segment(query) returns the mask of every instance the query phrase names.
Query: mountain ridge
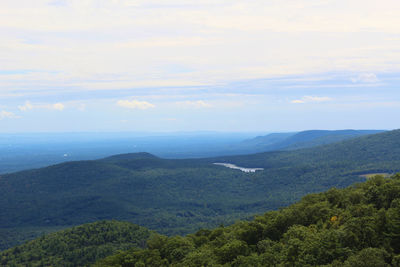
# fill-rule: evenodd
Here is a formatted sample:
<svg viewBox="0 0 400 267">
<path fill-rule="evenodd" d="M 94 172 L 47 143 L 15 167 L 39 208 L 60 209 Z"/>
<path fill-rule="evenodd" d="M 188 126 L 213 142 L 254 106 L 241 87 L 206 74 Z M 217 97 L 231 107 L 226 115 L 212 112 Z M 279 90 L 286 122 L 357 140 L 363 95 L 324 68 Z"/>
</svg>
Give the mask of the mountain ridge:
<svg viewBox="0 0 400 267">
<path fill-rule="evenodd" d="M 274 133 L 263 136 L 259 136 L 255 138 L 246 140 L 241 143 L 240 147 L 252 146 L 256 145 L 259 146 L 256 152 L 263 152 L 281 150 L 292 150 L 313 147 L 337 142 L 361 136 L 386 132 L 383 130 L 358 130 L 349 129 L 345 130 L 309 130 L 297 132 L 281 133 Z"/>
</svg>

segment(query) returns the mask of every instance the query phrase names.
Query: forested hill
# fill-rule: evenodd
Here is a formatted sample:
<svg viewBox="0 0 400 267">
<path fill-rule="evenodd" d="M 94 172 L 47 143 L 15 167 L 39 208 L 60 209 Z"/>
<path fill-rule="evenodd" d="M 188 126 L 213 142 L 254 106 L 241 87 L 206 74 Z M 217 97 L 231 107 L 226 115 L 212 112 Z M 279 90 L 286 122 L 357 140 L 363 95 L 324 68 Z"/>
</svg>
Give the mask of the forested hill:
<svg viewBox="0 0 400 267">
<path fill-rule="evenodd" d="M 354 266 L 371 267 L 400 266 L 400 174 L 390 179 L 386 179 L 381 176 L 377 176 L 364 183 L 359 184 L 354 187 L 340 190 L 333 188 L 324 193 L 308 195 L 299 202 L 281 210 L 266 213 L 249 222 L 242 221 L 228 227 L 220 227 L 210 230 L 202 230 L 184 237 L 153 236 L 147 243 L 148 248 L 143 250 L 134 249 L 111 256 L 96 263 L 95 267 L 116 266 L 221 266 L 259 267 L 264 266 L 332 266 Z"/>
<path fill-rule="evenodd" d="M 228 227 L 221 226 L 213 229 L 202 229 L 184 237 L 178 236 L 169 237 L 153 233 L 141 227 L 127 223 L 113 221 L 88 224 L 41 237 L 25 244 L 0 253 L 0 266 L 85 266 L 98 260 L 93 266 L 97 267 L 128 266 L 146 266 L 151 267 L 174 266 L 190 267 L 201 266 L 235 266 L 244 267 L 285 266 L 366 267 L 400 266 L 400 175 L 398 174 L 388 179 L 381 176 L 372 177 L 368 181 L 343 189 L 332 188 L 323 193 L 306 195 L 301 201 L 277 211 L 269 211 L 249 221 L 239 221 Z"/>
<path fill-rule="evenodd" d="M 43 236 L 20 246 L 1 252 L 0 253 L 0 266 L 5 266 L 9 267 L 16 266 L 60 266 L 65 267 L 82 266 L 86 266 L 121 250 L 126 250 L 132 248 L 144 248 L 151 233 L 148 229 L 127 222 L 111 221 L 102 221 L 91 223 Z"/>
<path fill-rule="evenodd" d="M 253 214 L 286 206 L 300 199 L 305 194 L 324 191 L 332 187 L 342 187 L 365 180 L 360 174 L 377 173 L 392 173 L 400 171 L 400 130 L 361 137 L 342 142 L 318 147 L 284 152 L 273 152 L 239 156 L 182 160 L 162 159 L 146 153 L 118 155 L 101 160 L 70 162 L 33 170 L 0 176 L 0 230 L 11 233 L 27 227 L 61 227 L 108 219 L 115 219 L 133 222 L 165 234 L 185 234 L 200 228 L 232 223 L 239 218 L 245 218 Z M 212 164 L 216 162 L 224 162 L 233 163 L 243 167 L 260 167 L 265 169 L 254 173 L 247 173 Z"/>
<path fill-rule="evenodd" d="M 295 133 L 275 133 L 264 136 L 259 136 L 255 138 L 246 140 L 230 149 L 242 153 L 246 151 L 253 153 L 258 152 L 262 152 L 282 150 L 286 151 L 304 148 L 308 148 L 328 144 L 334 143 L 362 136 L 385 132 L 382 130 L 308 130 Z"/>
<path fill-rule="evenodd" d="M 295 135 L 288 138 L 281 143 L 277 144 L 281 150 L 292 150 L 296 149 L 313 147 L 321 145 L 329 144 L 350 139 L 361 136 L 375 134 L 385 132 L 381 130 L 309 130 L 300 132 Z"/>
<path fill-rule="evenodd" d="M 392 163 L 400 160 L 400 129 L 377 134 L 363 136 L 331 144 L 310 148 L 301 149 L 293 151 L 257 153 L 257 154 L 234 156 L 220 157 L 204 160 L 208 162 L 219 161 L 226 161 L 249 167 L 253 167 L 274 168 L 279 165 L 287 166 L 296 162 L 301 162 L 305 164 L 319 165 L 321 164 L 336 168 L 341 166 L 346 167 L 352 166 L 347 170 L 350 172 L 359 165 L 364 170 L 367 165 L 372 172 L 376 165 L 376 170 L 391 171 L 389 166 L 396 166 Z M 388 168 L 383 167 L 386 165 Z"/>
</svg>

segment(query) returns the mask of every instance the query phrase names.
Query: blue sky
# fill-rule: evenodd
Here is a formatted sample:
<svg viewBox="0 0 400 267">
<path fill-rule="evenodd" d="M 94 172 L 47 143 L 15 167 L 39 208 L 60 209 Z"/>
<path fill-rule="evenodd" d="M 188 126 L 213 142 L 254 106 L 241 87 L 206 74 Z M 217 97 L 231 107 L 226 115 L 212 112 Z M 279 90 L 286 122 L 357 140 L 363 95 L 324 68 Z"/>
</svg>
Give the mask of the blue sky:
<svg viewBox="0 0 400 267">
<path fill-rule="evenodd" d="M 311 129 L 399 129 L 400 105 L 400 2 L 389 0 L 382 2 L 367 0 L 304 0 L 200 1 L 112 0 L 52 0 L 2 0 L 0 4 L 0 132 L 83 131 L 194 131 L 204 130 L 225 131 L 289 131 Z"/>
</svg>

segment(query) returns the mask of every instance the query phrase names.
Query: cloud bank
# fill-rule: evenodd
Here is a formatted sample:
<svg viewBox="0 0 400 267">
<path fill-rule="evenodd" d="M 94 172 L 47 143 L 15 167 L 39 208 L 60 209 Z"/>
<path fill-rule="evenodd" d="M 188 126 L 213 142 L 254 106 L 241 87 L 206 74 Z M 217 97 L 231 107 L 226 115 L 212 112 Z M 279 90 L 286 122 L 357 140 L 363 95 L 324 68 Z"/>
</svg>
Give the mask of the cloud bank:
<svg viewBox="0 0 400 267">
<path fill-rule="evenodd" d="M 313 103 L 317 103 L 330 101 L 333 99 L 329 97 L 313 96 L 305 96 L 299 99 L 292 100 L 291 103 L 296 104 Z"/>
<path fill-rule="evenodd" d="M 400 9 L 400 1 L 388 0 L 383 4 L 374 0 L 297 0 L 274 0 L 266 2 L 261 0 L 240 2 L 224 0 L 209 1 L 179 0 L 168 1 L 92 0 L 60 0 L 54 1 L 2 0 L 0 4 L 1 15 L 0 20 L 0 56 L 2 60 L 0 86 L 2 92 L 13 92 L 22 88 L 23 94 L 41 94 L 57 91 L 76 91 L 167 86 L 197 86 L 207 84 L 215 85 L 239 80 L 318 72 L 349 71 L 367 73 L 355 80 L 369 82 L 376 80 L 368 73 L 399 70 L 400 17 L 396 11 Z"/>
<path fill-rule="evenodd" d="M 133 109 L 139 109 L 143 110 L 156 107 L 155 106 L 155 105 L 145 101 L 131 100 L 132 101 L 126 100 L 119 100 L 117 103 L 117 105 L 124 108 Z"/>
<path fill-rule="evenodd" d="M 35 109 L 51 109 L 55 110 L 62 111 L 65 109 L 65 105 L 63 103 L 47 104 L 33 104 L 29 101 L 26 101 L 24 105 L 17 106 L 19 110 L 24 112 Z"/>
<path fill-rule="evenodd" d="M 20 116 L 18 116 L 13 113 L 8 111 L 3 110 L 1 111 L 0 112 L 0 120 L 7 119 L 20 118 Z"/>
</svg>

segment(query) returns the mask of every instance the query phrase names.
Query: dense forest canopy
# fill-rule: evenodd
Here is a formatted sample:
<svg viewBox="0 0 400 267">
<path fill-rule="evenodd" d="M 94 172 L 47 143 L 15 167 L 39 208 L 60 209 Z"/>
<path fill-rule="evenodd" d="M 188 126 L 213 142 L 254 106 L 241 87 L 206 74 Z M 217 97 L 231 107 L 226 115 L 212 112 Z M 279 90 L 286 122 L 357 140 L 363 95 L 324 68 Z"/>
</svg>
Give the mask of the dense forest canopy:
<svg viewBox="0 0 400 267">
<path fill-rule="evenodd" d="M 241 266 L 359 266 L 367 267 L 390 266 L 400 266 L 400 174 L 388 179 L 377 175 L 366 182 L 342 190 L 333 188 L 323 193 L 307 195 L 299 202 L 281 210 L 268 212 L 261 216 L 257 216 L 251 221 L 240 221 L 229 227 L 220 227 L 210 230 L 201 230 L 184 237 L 177 236 L 169 237 L 160 235 L 151 237 L 147 242 L 148 248 L 143 250 L 134 249 L 111 256 L 95 264 L 96 267 L 117 266 Z"/>
<path fill-rule="evenodd" d="M 85 266 L 114 253 L 120 250 L 126 250 L 133 247 L 144 247 L 151 233 L 148 229 L 127 222 L 111 221 L 102 221 L 74 227 L 69 229 L 43 236 L 20 246 L 4 251 L 0 253 L 0 266 L 61 266 L 65 267 L 70 266 Z"/>
<path fill-rule="evenodd" d="M 127 267 L 146 266 L 150 267 L 169 266 L 260 266 L 360 266 L 365 267 L 400 266 L 400 173 L 390 178 L 375 176 L 362 183 L 343 189 L 332 188 L 325 192 L 307 195 L 300 201 L 288 207 L 258 215 L 249 221 L 238 221 L 230 226 L 220 226 L 213 229 L 202 229 L 185 236 L 167 236 L 154 233 L 136 225 L 114 221 L 92 223 L 44 236 L 20 246 L 4 251 L 0 253 L 1 266 L 85 266 L 93 263 L 95 267 L 117 266 Z"/>
</svg>

